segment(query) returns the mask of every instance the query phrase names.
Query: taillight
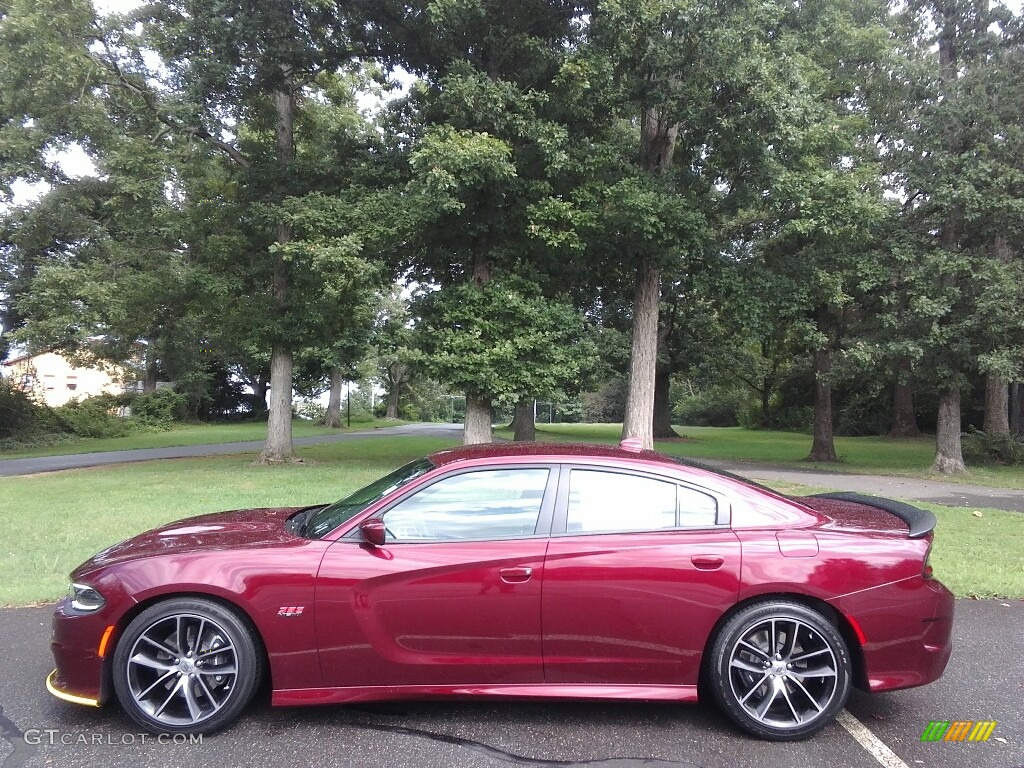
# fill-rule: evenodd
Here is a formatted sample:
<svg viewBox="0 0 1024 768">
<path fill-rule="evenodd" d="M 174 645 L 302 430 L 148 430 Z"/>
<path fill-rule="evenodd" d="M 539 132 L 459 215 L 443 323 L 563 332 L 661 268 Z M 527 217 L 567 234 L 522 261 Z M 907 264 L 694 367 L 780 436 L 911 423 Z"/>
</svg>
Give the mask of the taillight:
<svg viewBox="0 0 1024 768">
<path fill-rule="evenodd" d="M 932 546 L 930 541 L 924 560 L 923 565 L 922 575 L 924 579 L 929 579 L 933 578 L 933 569 L 929 561 Z"/>
</svg>

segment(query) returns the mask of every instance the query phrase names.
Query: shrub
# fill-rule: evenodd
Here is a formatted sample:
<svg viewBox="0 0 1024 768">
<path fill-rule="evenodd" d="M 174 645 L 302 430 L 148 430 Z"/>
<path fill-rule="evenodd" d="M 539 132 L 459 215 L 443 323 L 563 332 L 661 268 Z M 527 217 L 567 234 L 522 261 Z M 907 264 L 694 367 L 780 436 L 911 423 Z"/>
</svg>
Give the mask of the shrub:
<svg viewBox="0 0 1024 768">
<path fill-rule="evenodd" d="M 762 429 L 777 431 L 797 432 L 810 434 L 813 430 L 814 409 L 810 406 L 774 406 L 770 407 L 766 417 L 762 412 L 759 404 L 751 404 L 739 412 L 739 425 L 747 429 L 755 430 Z"/>
<path fill-rule="evenodd" d="M 302 419 L 312 421 L 318 423 L 322 423 L 326 417 L 326 407 L 315 401 L 306 400 L 298 403 L 294 410 L 296 416 Z"/>
<path fill-rule="evenodd" d="M 35 404 L 26 393 L 14 386 L 10 381 L 0 378 L 0 438 L 14 438 L 28 434 L 34 429 L 38 421 L 40 407 Z"/>
<path fill-rule="evenodd" d="M 120 409 L 127 403 L 125 398 L 107 394 L 103 394 L 80 400 L 73 400 L 57 408 L 52 411 L 54 418 L 63 431 L 71 432 L 79 437 L 119 437 L 135 431 L 135 425 L 128 420 L 119 416 Z"/>
<path fill-rule="evenodd" d="M 836 394 L 834 401 L 836 411 L 835 426 L 835 434 L 848 436 L 883 435 L 887 433 L 892 419 L 892 407 L 891 388 L 887 382 L 867 381 L 861 383 L 858 389 L 847 388 L 842 392 Z"/>
<path fill-rule="evenodd" d="M 136 396 L 129 400 L 131 419 L 151 428 L 162 429 L 168 429 L 174 422 L 186 420 L 188 407 L 188 400 L 186 396 L 177 392 L 170 388 L 163 388 L 150 393 Z"/>
<path fill-rule="evenodd" d="M 713 387 L 691 394 L 682 394 L 676 398 L 673 407 L 674 422 L 683 425 L 693 426 L 732 427 L 740 424 L 740 414 L 749 407 L 751 398 L 746 389 L 727 387 Z"/>
<path fill-rule="evenodd" d="M 464 411 L 464 401 L 461 395 L 451 396 L 447 389 L 437 382 L 424 377 L 413 377 L 403 391 L 399 405 L 399 417 L 407 420 L 416 421 L 447 422 L 455 417 L 460 419 Z M 381 418 L 386 412 L 386 398 L 378 406 Z"/>
<path fill-rule="evenodd" d="M 341 403 L 341 417 L 342 421 L 350 420 L 353 422 L 364 422 L 373 421 L 373 413 L 370 406 L 369 398 L 364 398 L 358 397 L 354 391 L 350 410 L 347 400 L 343 399 Z"/>
<path fill-rule="evenodd" d="M 965 462 L 972 464 L 982 464 L 1006 466 L 1024 466 L 1024 439 L 1017 435 L 1004 436 L 990 435 L 981 431 L 973 431 L 964 438 L 962 446 Z"/>
<path fill-rule="evenodd" d="M 603 384 L 597 392 L 583 393 L 581 397 L 581 408 L 580 419 L 585 422 L 592 423 L 615 423 L 620 422 L 624 419 L 627 385 L 624 379 L 611 379 Z"/>
</svg>

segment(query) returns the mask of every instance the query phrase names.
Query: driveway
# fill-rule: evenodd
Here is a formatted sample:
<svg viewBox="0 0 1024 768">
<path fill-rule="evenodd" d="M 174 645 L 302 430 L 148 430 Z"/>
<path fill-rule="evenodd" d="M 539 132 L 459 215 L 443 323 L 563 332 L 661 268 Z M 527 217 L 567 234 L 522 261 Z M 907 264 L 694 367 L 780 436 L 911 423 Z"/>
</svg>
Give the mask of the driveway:
<svg viewBox="0 0 1024 768">
<path fill-rule="evenodd" d="M 1020 512 L 1024 512 L 1024 491 L 895 476 L 838 473 L 825 470 L 772 466 L 756 463 L 700 459 L 701 463 L 759 481 L 780 481 L 831 490 L 851 491 L 913 501 L 925 502 L 958 507 L 976 508 L 981 507 Z"/>
<path fill-rule="evenodd" d="M 1024 601 L 958 601 L 954 655 L 944 678 L 923 688 L 877 695 L 854 693 L 841 720 L 810 740 L 786 745 L 755 741 L 739 733 L 710 706 L 636 703 L 426 702 L 365 707 L 347 706 L 271 709 L 264 699 L 253 706 L 233 728 L 191 744 L 162 743 L 143 733 L 113 705 L 97 710 L 59 702 L 46 693 L 42 681 L 51 668 L 48 607 L 0 610 L 0 630 L 6 652 L 0 655 L 0 768 L 104 768 L 108 766 L 167 766 L 397 768 L 507 768 L 511 766 L 589 766 L 593 768 L 742 768 L 747 766 L 877 768 L 1018 768 L 1024 765 L 1024 714 L 1019 637 L 1024 621 Z M 988 742 L 921 742 L 921 734 L 931 720 L 998 721 Z"/>
</svg>

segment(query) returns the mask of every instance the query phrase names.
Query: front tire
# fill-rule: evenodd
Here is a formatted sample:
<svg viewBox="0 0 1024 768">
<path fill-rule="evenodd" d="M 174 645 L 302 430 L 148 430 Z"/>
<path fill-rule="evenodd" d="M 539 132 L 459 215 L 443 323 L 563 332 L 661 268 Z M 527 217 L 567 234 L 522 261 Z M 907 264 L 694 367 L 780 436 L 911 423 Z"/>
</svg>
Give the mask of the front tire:
<svg viewBox="0 0 1024 768">
<path fill-rule="evenodd" d="M 254 632 L 243 618 L 221 604 L 201 598 L 176 598 L 163 601 L 144 610 L 133 619 L 118 642 L 113 659 L 113 683 L 118 700 L 127 714 L 143 728 L 156 733 L 207 734 L 222 728 L 237 718 L 255 693 L 263 674 L 263 658 Z"/>
<path fill-rule="evenodd" d="M 710 670 L 711 689 L 721 709 L 740 727 L 758 737 L 774 741 L 804 740 L 829 724 L 845 705 L 851 689 L 850 657 L 846 644 L 836 628 L 818 612 L 800 603 L 775 600 L 751 605 L 741 610 L 724 625 L 713 646 Z"/>
</svg>

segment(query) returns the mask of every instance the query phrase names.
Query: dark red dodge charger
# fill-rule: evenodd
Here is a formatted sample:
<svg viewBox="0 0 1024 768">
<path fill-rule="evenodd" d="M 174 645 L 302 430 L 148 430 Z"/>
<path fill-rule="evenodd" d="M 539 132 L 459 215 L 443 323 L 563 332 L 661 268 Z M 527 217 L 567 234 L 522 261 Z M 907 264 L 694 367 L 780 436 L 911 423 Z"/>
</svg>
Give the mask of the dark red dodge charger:
<svg viewBox="0 0 1024 768">
<path fill-rule="evenodd" d="M 842 494 L 789 498 L 731 476 L 639 449 L 627 441 L 621 447 L 529 444 L 459 447 L 415 461 L 334 504 L 303 508 L 259 509 L 198 516 L 150 531 L 101 552 L 72 572 L 71 593 L 55 609 L 52 646 L 57 668 L 47 680 L 48 690 L 64 700 L 98 706 L 113 696 L 142 727 L 164 733 L 207 733 L 236 719 L 267 676 L 275 706 L 465 696 L 693 701 L 709 695 L 742 729 L 775 741 L 804 738 L 823 728 L 844 706 L 852 685 L 874 692 L 924 685 L 941 677 L 950 655 L 954 599 L 927 564 L 935 521 L 932 513 L 888 499 Z"/>
</svg>

